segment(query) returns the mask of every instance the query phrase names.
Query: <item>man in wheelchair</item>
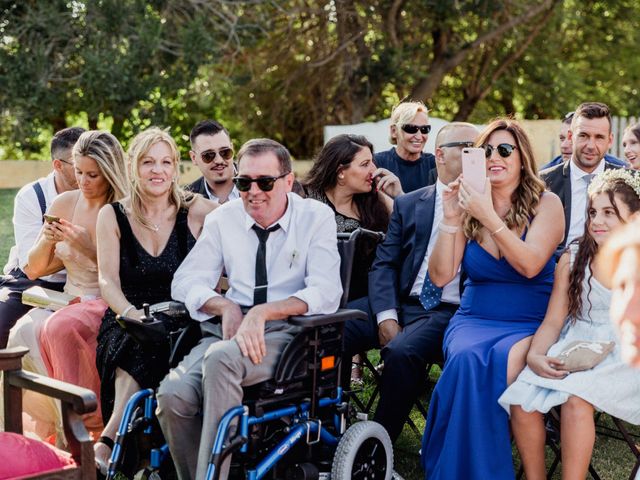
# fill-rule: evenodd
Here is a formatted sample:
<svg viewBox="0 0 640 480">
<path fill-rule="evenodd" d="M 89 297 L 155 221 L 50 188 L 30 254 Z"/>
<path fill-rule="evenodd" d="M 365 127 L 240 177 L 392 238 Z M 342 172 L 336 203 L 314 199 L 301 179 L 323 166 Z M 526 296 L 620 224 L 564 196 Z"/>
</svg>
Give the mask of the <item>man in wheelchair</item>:
<svg viewBox="0 0 640 480">
<path fill-rule="evenodd" d="M 238 153 L 239 174 L 234 180 L 243 201 L 226 203 L 207 217 L 202 235 L 175 275 L 172 285 L 172 297 L 185 303 L 192 318 L 201 322 L 203 338 L 163 380 L 157 392 L 158 418 L 170 449 L 179 479 L 205 478 L 217 430 L 224 414 L 231 408 L 242 404 L 243 388 L 273 378 L 280 355 L 301 328 L 287 321 L 290 316 L 332 313 L 338 308 L 342 291 L 339 272 L 340 262 L 335 239 L 336 227 L 333 212 L 326 206 L 291 193 L 293 178 L 290 156 L 285 147 L 272 140 L 259 139 L 247 142 Z M 225 270 L 230 288 L 223 297 L 215 291 L 217 280 Z M 220 478 L 227 478 L 230 461 L 227 457 L 220 470 Z"/>
</svg>

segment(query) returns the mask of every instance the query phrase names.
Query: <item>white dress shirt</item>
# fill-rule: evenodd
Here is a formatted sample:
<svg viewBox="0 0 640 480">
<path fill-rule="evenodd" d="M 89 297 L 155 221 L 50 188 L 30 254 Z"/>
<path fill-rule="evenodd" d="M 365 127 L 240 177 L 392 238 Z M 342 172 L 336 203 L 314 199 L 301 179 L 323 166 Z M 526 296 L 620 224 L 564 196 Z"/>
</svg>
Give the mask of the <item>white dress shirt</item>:
<svg viewBox="0 0 640 480">
<path fill-rule="evenodd" d="M 204 184 L 205 190 L 209 199 L 216 202 L 220 204 L 219 198 L 214 194 L 207 183 L 206 179 L 204 179 Z M 240 198 L 240 193 L 234 185 L 227 198 L 226 202 L 239 198 Z"/>
<path fill-rule="evenodd" d="M 588 185 L 583 177 L 590 174 L 579 168 L 572 159 L 569 167 L 570 175 L 571 201 L 571 209 L 568 235 L 566 245 L 570 244 L 572 240 L 582 236 L 584 234 L 584 230 L 587 212 L 586 213 L 587 203 L 587 191 Z M 604 172 L 605 163 L 602 159 L 599 164 L 591 174 L 597 175 Z"/>
<path fill-rule="evenodd" d="M 410 292 L 410 296 L 419 296 L 422 290 L 428 267 L 429 259 L 434 248 L 439 232 L 439 225 L 443 217 L 442 193 L 446 186 L 438 179 L 436 183 L 436 192 L 433 223 L 428 245 L 422 263 Z M 454 304 L 460 304 L 459 285 L 460 275 L 459 269 L 453 280 L 443 287 L 441 301 Z M 396 309 L 392 309 L 380 312 L 376 316 L 378 324 L 387 319 L 393 319 L 398 321 L 398 315 Z"/>
<path fill-rule="evenodd" d="M 34 182 L 29 183 L 22 187 L 16 195 L 14 202 L 14 208 L 13 223 L 15 244 L 11 249 L 8 261 L 4 269 L 5 275 L 16 267 L 23 269 L 28 262 L 28 253 L 35 243 L 43 224 L 42 212 L 37 195 L 33 187 L 34 183 L 39 183 L 43 191 L 48 211 L 53 200 L 58 194 L 55 185 L 53 170 L 49 175 Z M 65 272 L 63 271 L 41 278 L 46 281 L 56 282 L 64 282 L 66 278 Z"/>
<path fill-rule="evenodd" d="M 328 206 L 311 199 L 305 199 L 289 192 L 287 210 L 277 222 L 281 227 L 269 235 L 266 245 L 266 259 L 268 282 L 267 301 L 271 302 L 296 297 L 308 305 L 307 315 L 333 313 L 339 307 L 342 291 L 340 276 L 340 259 L 337 249 L 335 216 Z M 233 200 L 216 209 L 206 217 L 202 233 L 191 251 L 175 273 L 172 283 L 172 298 L 184 302 L 192 318 L 203 322 L 212 316 L 199 310 L 207 300 L 220 295 L 215 290 L 220 276 L 224 269 L 230 286 L 225 297 L 242 306 L 251 306 L 253 302 L 256 255 L 259 241 L 252 227 L 256 222 L 246 213 L 242 200 Z"/>
</svg>

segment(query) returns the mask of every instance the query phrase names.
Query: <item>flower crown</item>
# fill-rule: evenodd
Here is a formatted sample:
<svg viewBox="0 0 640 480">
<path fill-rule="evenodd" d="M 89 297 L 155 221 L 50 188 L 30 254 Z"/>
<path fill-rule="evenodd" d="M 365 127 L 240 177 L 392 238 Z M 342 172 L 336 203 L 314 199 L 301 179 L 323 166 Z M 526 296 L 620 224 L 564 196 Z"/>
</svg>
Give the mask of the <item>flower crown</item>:
<svg viewBox="0 0 640 480">
<path fill-rule="evenodd" d="M 622 169 L 614 169 L 606 170 L 602 173 L 596 176 L 591 183 L 588 189 L 588 193 L 591 194 L 597 191 L 604 184 L 614 180 L 620 180 L 632 188 L 638 197 L 640 197 L 640 174 L 635 172 L 634 170 L 626 169 L 620 168 Z"/>
</svg>

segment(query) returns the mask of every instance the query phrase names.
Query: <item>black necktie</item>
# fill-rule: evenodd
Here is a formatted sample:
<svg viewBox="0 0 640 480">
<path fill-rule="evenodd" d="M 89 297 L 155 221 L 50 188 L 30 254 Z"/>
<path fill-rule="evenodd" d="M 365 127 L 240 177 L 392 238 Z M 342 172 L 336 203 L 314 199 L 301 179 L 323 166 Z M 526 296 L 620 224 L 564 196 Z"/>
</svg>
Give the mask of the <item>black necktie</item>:
<svg viewBox="0 0 640 480">
<path fill-rule="evenodd" d="M 279 229 L 280 228 L 279 223 L 266 230 L 255 224 L 252 227 L 258 237 L 259 243 L 256 256 L 255 273 L 254 302 L 253 300 L 254 305 L 262 304 L 267 302 L 267 292 L 268 284 L 266 264 L 266 243 L 270 233 Z"/>
</svg>

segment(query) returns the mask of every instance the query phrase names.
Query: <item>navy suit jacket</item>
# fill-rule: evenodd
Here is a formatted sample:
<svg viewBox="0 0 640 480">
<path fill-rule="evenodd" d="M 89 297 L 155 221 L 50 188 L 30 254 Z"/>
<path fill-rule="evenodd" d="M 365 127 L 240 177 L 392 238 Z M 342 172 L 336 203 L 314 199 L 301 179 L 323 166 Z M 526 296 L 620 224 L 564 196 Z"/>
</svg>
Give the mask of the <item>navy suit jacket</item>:
<svg viewBox="0 0 640 480">
<path fill-rule="evenodd" d="M 378 246 L 376 257 L 369 275 L 369 301 L 374 315 L 389 309 L 399 308 L 401 303 L 408 298 L 425 255 L 433 226 L 436 194 L 435 184 L 419 189 L 396 198 L 387 233 L 384 242 Z"/>
<path fill-rule="evenodd" d="M 549 190 L 558 195 L 563 205 L 565 217 L 565 235 L 560 247 L 565 245 L 569 231 L 571 211 L 571 185 L 570 166 L 572 162 L 568 161 L 540 172 L 540 176 Z M 605 170 L 612 169 L 616 169 L 620 167 L 605 160 Z"/>
</svg>

